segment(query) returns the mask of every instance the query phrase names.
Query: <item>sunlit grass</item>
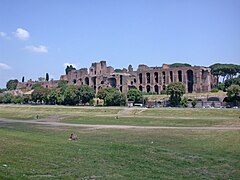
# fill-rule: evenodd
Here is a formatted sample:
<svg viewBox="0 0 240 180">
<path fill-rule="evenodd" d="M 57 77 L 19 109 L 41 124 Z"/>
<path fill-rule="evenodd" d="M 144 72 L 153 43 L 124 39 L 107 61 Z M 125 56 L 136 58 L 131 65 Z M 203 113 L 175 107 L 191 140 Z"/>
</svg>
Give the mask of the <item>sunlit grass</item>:
<svg viewBox="0 0 240 180">
<path fill-rule="evenodd" d="M 0 142 L 1 146 L 0 151 L 0 179 L 238 179 L 240 176 L 240 131 L 197 131 L 175 130 L 117 130 L 103 129 L 99 130 L 91 129 L 37 126 L 22 124 L 1 124 L 0 133 Z M 68 141 L 68 135 L 73 132 L 80 138 L 76 141 Z"/>
</svg>

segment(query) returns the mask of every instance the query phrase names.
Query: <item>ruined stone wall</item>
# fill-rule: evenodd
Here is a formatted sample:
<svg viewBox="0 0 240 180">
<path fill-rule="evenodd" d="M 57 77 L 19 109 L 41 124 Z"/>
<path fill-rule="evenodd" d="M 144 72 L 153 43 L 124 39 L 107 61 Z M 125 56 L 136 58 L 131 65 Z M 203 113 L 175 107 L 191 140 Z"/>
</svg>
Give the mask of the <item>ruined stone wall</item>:
<svg viewBox="0 0 240 180">
<path fill-rule="evenodd" d="M 30 81 L 24 82 L 18 82 L 17 89 L 26 89 L 30 90 L 34 84 L 39 84 L 44 88 L 50 88 L 48 89 L 57 88 L 58 86 L 58 84 L 59 80 L 55 80 L 47 81 L 42 82 L 29 80 Z"/>
<path fill-rule="evenodd" d="M 211 79 L 212 77 L 210 68 L 198 67 L 199 66 L 187 67 L 176 67 L 172 68 L 166 65 L 163 66 L 163 68 L 155 67 L 150 68 L 150 67 L 145 66 L 145 67 L 142 65 L 138 68 L 137 73 L 137 79 L 138 89 L 144 92 L 148 92 L 149 93 L 154 92 L 158 94 L 163 90 L 166 90 L 166 87 L 172 82 L 181 82 L 185 84 L 186 92 L 189 93 L 196 92 L 198 93 L 203 92 L 207 92 L 211 90 Z"/>
<path fill-rule="evenodd" d="M 101 88 L 113 87 L 118 88 L 122 92 L 126 93 L 130 89 L 135 88 L 141 91 L 151 93 L 155 93 L 160 94 L 161 90 L 166 90 L 167 86 L 172 82 L 182 82 L 185 86 L 187 93 L 197 92 L 195 93 L 209 92 L 213 84 L 213 77 L 211 74 L 211 70 L 212 69 L 198 66 L 188 67 L 172 67 L 166 64 L 161 67 L 149 67 L 143 64 L 140 64 L 137 71 L 133 71 L 132 65 L 129 65 L 128 69 L 123 68 L 121 72 L 115 73 L 113 67 L 107 66 L 106 61 L 94 62 L 89 69 L 89 73 L 87 68 L 82 68 L 78 70 L 74 70 L 70 71 L 67 75 L 62 75 L 59 80 L 64 80 L 71 84 L 77 85 L 79 86 L 83 85 L 87 85 L 94 88 L 97 93 Z M 57 87 L 57 81 L 42 82 L 42 87 L 53 88 Z M 26 87 L 31 88 L 32 84 L 37 82 L 29 81 L 25 83 L 19 83 L 18 88 Z"/>
</svg>

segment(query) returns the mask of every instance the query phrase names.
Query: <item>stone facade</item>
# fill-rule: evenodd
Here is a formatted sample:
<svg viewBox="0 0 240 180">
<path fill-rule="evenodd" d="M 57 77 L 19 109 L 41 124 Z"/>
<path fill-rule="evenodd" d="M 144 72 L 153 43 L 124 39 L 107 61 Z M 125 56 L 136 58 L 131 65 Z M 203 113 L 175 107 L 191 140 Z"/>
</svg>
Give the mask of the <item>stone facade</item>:
<svg viewBox="0 0 240 180">
<path fill-rule="evenodd" d="M 106 61 L 94 62 L 89 69 L 85 68 L 70 71 L 67 75 L 62 75 L 59 80 L 66 80 L 69 84 L 82 85 L 87 85 L 94 88 L 96 92 L 101 88 L 112 87 L 116 87 L 122 92 L 126 93 L 129 89 L 134 88 L 138 89 L 141 91 L 151 93 L 155 93 L 159 94 L 162 90 L 166 90 L 167 86 L 172 82 L 180 82 L 184 83 L 186 88 L 186 92 L 189 93 L 196 92 L 194 93 L 208 92 L 211 90 L 212 84 L 214 81 L 210 68 L 200 66 L 182 67 L 171 67 L 170 65 L 164 64 L 160 67 L 149 67 L 146 65 L 140 64 L 135 72 L 130 64 L 127 70 L 124 68 L 120 71 L 114 71 L 114 68 L 110 66 L 107 66 Z M 57 81 L 42 82 L 42 86 L 50 88 L 57 87 Z M 25 83 L 19 83 L 18 87 L 23 87 L 33 83 L 27 82 Z"/>
<path fill-rule="evenodd" d="M 17 89 L 31 89 L 33 84 L 40 84 L 42 87 L 51 89 L 53 88 L 57 88 L 58 86 L 58 80 L 45 81 L 41 82 L 37 81 L 32 81 L 31 79 L 26 82 L 19 82 L 17 86 Z"/>
<path fill-rule="evenodd" d="M 114 72 L 114 68 L 106 65 L 106 61 L 101 61 L 97 63 L 93 63 L 88 72 L 86 68 L 81 69 L 77 70 L 73 70 L 67 75 L 62 75 L 60 79 L 63 80 L 67 80 L 71 84 L 81 85 L 85 84 L 93 87 L 97 91 L 102 88 L 111 87 L 117 87 L 120 91 L 125 92 L 132 88 L 136 88 L 144 92 L 155 93 L 159 94 L 162 90 L 165 90 L 169 83 L 174 82 L 181 82 L 185 84 L 186 89 L 187 93 L 198 92 L 196 93 L 206 92 L 210 91 L 212 86 L 213 78 L 211 74 L 211 69 L 199 66 L 187 67 L 175 67 L 171 68 L 169 65 L 165 64 L 161 67 L 149 67 L 143 64 L 139 65 L 137 71 L 133 71 L 132 65 L 129 65 L 128 70 L 124 68 L 121 72 Z"/>
</svg>

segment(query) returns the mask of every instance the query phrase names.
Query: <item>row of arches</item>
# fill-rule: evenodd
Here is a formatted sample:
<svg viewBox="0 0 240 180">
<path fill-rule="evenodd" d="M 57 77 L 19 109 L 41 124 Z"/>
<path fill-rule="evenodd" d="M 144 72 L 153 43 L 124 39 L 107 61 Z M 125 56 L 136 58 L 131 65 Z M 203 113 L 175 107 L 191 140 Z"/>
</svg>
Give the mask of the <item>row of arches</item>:
<svg viewBox="0 0 240 180">
<path fill-rule="evenodd" d="M 161 74 L 163 83 L 166 82 L 166 73 L 164 70 L 162 73 L 155 72 L 153 73 L 154 83 L 159 83 L 159 75 Z M 183 80 L 182 74 L 183 74 L 181 70 L 180 70 L 177 72 L 178 82 L 182 82 Z M 146 83 L 150 83 L 151 81 L 151 75 L 148 71 L 146 74 Z M 174 81 L 173 72 L 174 71 L 169 71 L 169 74 L 170 82 L 173 82 Z M 143 73 L 139 73 L 139 83 L 142 84 L 143 82 Z M 190 72 L 193 70 L 187 70 Z"/>
<path fill-rule="evenodd" d="M 186 78 L 187 78 L 185 83 L 186 83 L 188 88 L 188 92 L 191 93 L 193 92 L 193 83 L 194 85 L 193 71 L 191 70 L 187 70 L 186 73 Z M 153 82 L 155 83 L 159 83 L 159 76 L 161 73 L 162 83 L 162 84 L 166 84 L 166 72 L 164 71 L 160 73 L 158 72 L 154 72 L 152 78 L 153 76 Z M 177 73 L 177 81 L 179 82 L 183 82 L 183 74 L 182 70 L 178 70 Z M 145 77 L 146 77 L 146 84 L 150 84 L 151 82 L 151 74 L 148 72 L 147 72 Z M 169 83 L 174 82 L 173 71 L 169 71 Z M 144 84 L 143 81 L 143 73 L 139 73 L 138 77 L 139 79 L 139 84 Z M 154 88 L 156 93 L 157 91 L 158 93 L 157 85 L 155 85 Z M 148 86 L 146 86 L 146 90 L 148 93 Z M 141 90 L 140 87 L 139 90 Z M 156 89 L 155 87 L 156 86 Z"/>
<path fill-rule="evenodd" d="M 149 93 L 150 92 L 154 92 L 158 94 L 159 94 L 161 90 L 166 90 L 166 85 L 163 85 L 162 88 L 160 88 L 161 86 L 156 85 L 152 87 L 149 85 L 148 84 L 145 88 L 146 88 L 146 92 Z M 145 86 L 140 85 L 139 88 L 140 91 L 144 91 L 144 87 Z"/>
</svg>

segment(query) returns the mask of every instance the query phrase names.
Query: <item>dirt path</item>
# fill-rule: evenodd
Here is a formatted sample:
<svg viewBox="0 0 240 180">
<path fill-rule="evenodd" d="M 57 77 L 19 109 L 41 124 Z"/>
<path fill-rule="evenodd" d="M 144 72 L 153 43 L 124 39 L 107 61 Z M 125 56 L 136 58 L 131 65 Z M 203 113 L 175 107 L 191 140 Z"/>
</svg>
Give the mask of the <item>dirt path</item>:
<svg viewBox="0 0 240 180">
<path fill-rule="evenodd" d="M 202 127 L 180 127 L 162 126 L 139 126 L 121 125 L 106 125 L 88 124 L 76 124 L 64 123 L 48 121 L 44 121 L 28 120 L 22 120 L 4 119 L 0 118 L 0 127 L 2 123 L 23 123 L 36 124 L 54 126 L 61 126 L 80 127 L 84 127 L 102 129 L 169 129 L 188 130 L 240 130 L 240 126 L 220 126 Z"/>
</svg>

